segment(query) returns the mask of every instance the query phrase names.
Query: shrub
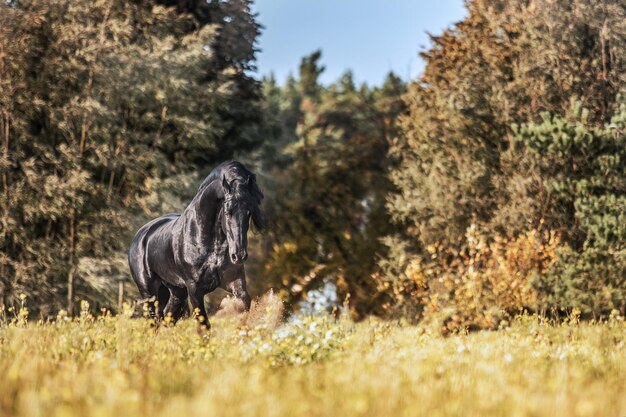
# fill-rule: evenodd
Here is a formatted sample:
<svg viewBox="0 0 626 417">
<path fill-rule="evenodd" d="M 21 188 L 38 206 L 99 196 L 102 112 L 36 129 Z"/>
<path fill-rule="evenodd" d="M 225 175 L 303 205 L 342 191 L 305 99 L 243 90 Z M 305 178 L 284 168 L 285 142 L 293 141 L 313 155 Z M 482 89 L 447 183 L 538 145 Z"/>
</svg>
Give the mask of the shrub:
<svg viewBox="0 0 626 417">
<path fill-rule="evenodd" d="M 541 309 L 564 310 L 579 308 L 583 314 L 598 316 L 619 308 L 624 312 L 626 283 L 626 137 L 626 105 L 622 105 L 610 122 L 600 126 L 593 126 L 588 120 L 588 112 L 577 103 L 573 104 L 570 117 L 544 115 L 541 123 L 531 123 L 516 129 L 515 144 L 522 146 L 523 155 L 539 181 L 537 191 L 528 190 L 528 196 L 544 195 L 537 200 L 542 202 L 543 209 L 548 222 L 559 227 L 568 246 L 559 249 L 555 263 L 535 280 L 534 287 L 540 294 Z"/>
<path fill-rule="evenodd" d="M 556 252 L 560 244 L 560 238 L 557 233 L 532 230 L 511 240 L 498 235 L 490 242 L 473 224 L 466 233 L 467 249 L 459 253 L 436 247 L 429 248 L 433 258 L 439 260 L 437 267 L 440 281 L 444 290 L 438 309 L 446 308 L 449 313 L 445 318 L 446 328 L 472 327 L 481 328 L 495 328 L 504 318 L 527 309 L 536 310 L 538 301 L 538 293 L 532 285 L 533 278 L 550 266 L 556 256 Z"/>
<path fill-rule="evenodd" d="M 496 328 L 502 319 L 526 309 L 535 310 L 539 304 L 539 294 L 532 284 L 535 277 L 547 269 L 556 258 L 561 239 L 557 233 L 532 230 L 513 239 L 496 236 L 491 242 L 473 224 L 466 232 L 467 248 L 461 251 L 437 244 L 427 247 L 430 259 L 415 257 L 408 261 L 403 272 L 394 278 L 382 275 L 373 276 L 379 285 L 380 290 L 389 293 L 393 302 L 386 302 L 387 311 L 392 314 L 406 313 L 412 307 L 428 319 L 443 320 L 444 331 L 466 327 L 473 328 Z M 415 312 L 408 317 L 416 317 Z"/>
</svg>

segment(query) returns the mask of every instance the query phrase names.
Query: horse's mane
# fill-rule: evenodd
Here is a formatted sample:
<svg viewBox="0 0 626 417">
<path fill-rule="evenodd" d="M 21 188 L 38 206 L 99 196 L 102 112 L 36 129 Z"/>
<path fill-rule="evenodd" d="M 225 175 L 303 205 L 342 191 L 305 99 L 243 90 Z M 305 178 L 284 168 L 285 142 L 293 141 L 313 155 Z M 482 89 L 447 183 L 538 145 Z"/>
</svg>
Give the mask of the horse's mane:
<svg viewBox="0 0 626 417">
<path fill-rule="evenodd" d="M 233 160 L 222 163 L 212 170 L 211 172 L 200 185 L 198 191 L 200 192 L 215 180 L 221 180 L 224 176 L 229 183 L 231 183 L 236 180 L 244 182 L 250 180 L 254 187 L 251 187 L 251 190 L 255 196 L 259 201 L 263 199 L 263 194 L 256 184 L 256 175 L 245 167 L 242 163 Z"/>
<path fill-rule="evenodd" d="M 223 163 L 222 163 L 213 169 L 200 185 L 198 191 L 198 193 L 202 191 L 216 179 L 221 179 L 223 170 L 225 169 L 226 165 L 231 165 L 235 164 L 241 165 L 241 167 L 245 169 L 242 164 L 235 161 L 228 161 Z"/>
</svg>

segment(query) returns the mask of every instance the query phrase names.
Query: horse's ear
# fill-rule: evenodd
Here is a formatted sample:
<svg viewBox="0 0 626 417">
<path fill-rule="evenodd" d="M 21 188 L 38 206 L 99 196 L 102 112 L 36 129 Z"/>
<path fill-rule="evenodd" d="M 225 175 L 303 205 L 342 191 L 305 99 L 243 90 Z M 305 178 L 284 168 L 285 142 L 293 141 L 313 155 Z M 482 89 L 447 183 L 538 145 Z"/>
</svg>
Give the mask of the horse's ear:
<svg viewBox="0 0 626 417">
<path fill-rule="evenodd" d="M 231 187 L 227 180 L 225 176 L 223 176 L 222 184 L 225 194 L 230 194 L 231 192 Z"/>
</svg>

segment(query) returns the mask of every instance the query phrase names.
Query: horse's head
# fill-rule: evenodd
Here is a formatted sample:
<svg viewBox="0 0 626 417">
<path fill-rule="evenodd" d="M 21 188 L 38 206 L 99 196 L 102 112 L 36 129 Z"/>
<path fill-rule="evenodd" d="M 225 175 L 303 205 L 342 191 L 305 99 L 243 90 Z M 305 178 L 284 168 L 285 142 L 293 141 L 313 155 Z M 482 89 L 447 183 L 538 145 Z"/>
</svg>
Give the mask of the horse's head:
<svg viewBox="0 0 626 417">
<path fill-rule="evenodd" d="M 247 257 L 247 234 L 249 227 L 249 221 L 251 217 L 257 229 L 261 230 L 264 226 L 260 206 L 263 195 L 258 187 L 256 183 L 254 174 L 251 173 L 244 178 L 236 178 L 230 181 L 228 181 L 225 175 L 222 179 L 222 185 L 224 192 L 224 199 L 222 221 L 221 227 L 226 236 L 228 244 L 228 250 L 230 261 L 234 264 L 239 264 L 244 262 Z"/>
</svg>

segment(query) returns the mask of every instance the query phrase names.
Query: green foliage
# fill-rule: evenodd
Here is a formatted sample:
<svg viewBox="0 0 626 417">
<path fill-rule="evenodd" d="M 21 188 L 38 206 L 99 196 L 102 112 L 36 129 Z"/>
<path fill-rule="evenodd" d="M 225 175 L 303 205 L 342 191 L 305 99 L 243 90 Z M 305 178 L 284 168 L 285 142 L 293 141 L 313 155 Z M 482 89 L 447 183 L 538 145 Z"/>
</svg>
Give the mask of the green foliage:
<svg viewBox="0 0 626 417">
<path fill-rule="evenodd" d="M 390 184 L 386 177 L 388 162 L 384 157 L 388 148 L 388 141 L 396 135 L 395 118 L 404 109 L 399 99 L 405 88 L 401 80 L 391 74 L 382 88 L 356 87 L 350 72 L 329 86 L 319 85 L 318 77 L 323 70 L 319 63 L 320 51 L 302 59 L 298 80 L 290 78 L 282 89 L 270 79 L 266 83 L 268 120 L 273 121 L 278 136 L 271 139 L 261 159 L 264 175 L 274 179 L 264 187 L 269 197 L 266 206 L 274 225 L 268 240 L 262 273 L 266 280 L 286 289 L 286 298 L 296 301 L 327 279 L 337 284 L 340 298 L 351 297 L 351 305 L 358 314 L 366 314 L 375 307 L 372 296 L 376 291 L 370 276 L 376 268 L 376 257 L 385 251 L 379 239 L 391 230 L 384 204 Z"/>
<path fill-rule="evenodd" d="M 533 167 L 546 199 L 542 207 L 549 224 L 559 224 L 571 247 L 562 248 L 556 261 L 545 275 L 538 278 L 536 285 L 543 295 L 542 308 L 578 308 L 584 313 L 603 314 L 617 308 L 624 309 L 626 305 L 625 293 L 626 285 L 626 156 L 626 105 L 622 105 L 610 122 L 601 127 L 590 126 L 588 122 L 588 112 L 575 104 L 570 118 L 552 117 L 546 114 L 542 123 L 525 125 L 516 130 L 515 142 L 522 145 L 529 165 Z"/>
<path fill-rule="evenodd" d="M 32 293 L 44 315 L 64 304 L 63 299 L 77 296 L 111 304 L 97 279 L 89 274 L 102 270 L 107 275 L 126 276 L 123 254 L 142 209 L 152 215 L 152 194 L 162 191 L 163 182 L 194 170 L 204 171 L 216 162 L 256 146 L 259 138 L 249 133 L 259 118 L 257 83 L 244 74 L 254 56 L 253 42 L 259 28 L 251 17 L 246 2 L 212 2 L 212 11 L 233 15 L 228 21 L 242 30 L 238 38 L 247 42 L 233 44 L 234 29 L 216 18 L 199 23 L 190 13 L 149 2 L 44 0 L 0 4 L 0 81 L 0 106 L 3 150 L 2 171 L 0 258 L 0 304 L 10 304 L 18 292 Z M 109 287 L 117 283 L 109 279 Z"/>
<path fill-rule="evenodd" d="M 500 0 L 475 0 L 467 2 L 468 17 L 439 36 L 432 36 L 433 48 L 422 54 L 427 64 L 423 75 L 409 86 L 407 98 L 410 113 L 401 123 L 405 137 L 392 146 L 391 157 L 399 160 L 399 167 L 390 175 L 399 192 L 390 195 L 389 208 L 394 219 L 405 225 L 409 238 L 423 247 L 440 241 L 458 247 L 463 245 L 463 235 L 470 224 L 478 224 L 481 229 L 513 235 L 526 231 L 529 225 L 521 220 L 525 211 L 539 209 L 534 205 L 510 208 L 503 218 L 496 212 L 515 198 L 515 182 L 527 180 L 523 167 L 502 160 L 503 154 L 510 148 L 511 125 L 539 120 L 542 112 L 566 114 L 573 97 L 589 110 L 588 121 L 593 124 L 609 120 L 616 107 L 615 98 L 626 75 L 624 6 L 618 1 L 563 0 L 555 1 L 511 2 Z M 515 175 L 516 181 L 506 182 Z"/>
<path fill-rule="evenodd" d="M 262 144 L 264 137 L 257 131 L 262 123 L 261 100 L 262 99 L 259 82 L 248 73 L 255 68 L 256 41 L 260 32 L 260 26 L 251 10 L 252 0 L 155 0 L 156 3 L 173 6 L 181 13 L 190 13 L 194 18 L 193 23 L 187 25 L 186 32 L 193 33 L 197 31 L 198 26 L 210 28 L 214 33 L 212 39 L 204 47 L 210 47 L 211 62 L 199 68 L 200 74 L 199 78 L 189 77 L 207 91 L 211 97 L 207 103 L 197 103 L 201 106 L 208 105 L 203 117 L 212 119 L 212 132 L 206 132 L 210 141 L 215 142 L 206 147 L 199 147 L 193 156 L 195 163 L 205 171 L 211 165 L 229 158 L 236 154 L 245 154 Z"/>
<path fill-rule="evenodd" d="M 388 207 L 394 221 L 403 227 L 404 253 L 384 262 L 403 272 L 417 256 L 427 263 L 430 255 L 426 248 L 440 245 L 460 257 L 469 250 L 465 232 L 475 226 L 492 241 L 500 237 L 511 240 L 533 231 L 556 233 L 564 244 L 555 263 L 534 280 L 541 309 L 578 307 L 587 313 L 606 313 L 613 308 L 624 308 L 624 180 L 624 144 L 619 96 L 626 72 L 624 6 L 620 1 L 555 1 L 509 2 L 501 0 L 475 0 L 467 2 L 468 17 L 439 36 L 432 36 L 433 47 L 422 54 L 427 63 L 423 76 L 409 85 L 406 101 L 410 113 L 400 121 L 403 133 L 390 149 L 390 157 L 398 163 L 390 174 L 397 191 L 390 193 Z"/>
<path fill-rule="evenodd" d="M 444 300 L 457 310 L 458 323 L 491 322 L 491 312 L 527 307 L 545 310 L 577 308 L 584 313 L 598 315 L 626 307 L 624 294 L 626 270 L 626 107 L 618 97 L 626 80 L 626 7 L 618 0 L 467 1 L 468 17 L 439 36 L 432 36 L 432 48 L 422 54 L 427 64 L 422 76 L 408 86 L 391 73 L 381 87 L 357 86 L 350 71 L 330 85 L 321 85 L 321 50 L 303 58 L 297 75 L 280 86 L 272 76 L 259 83 L 251 75 L 260 27 L 251 11 L 251 0 L 176 0 L 106 1 L 19 0 L 0 2 L 0 306 L 14 304 L 20 291 L 32 294 L 43 317 L 78 297 L 109 305 L 114 304 L 116 279 L 127 277 L 124 253 L 131 234 L 146 218 L 181 208 L 195 182 L 216 163 L 236 155 L 254 163 L 266 196 L 264 207 L 272 227 L 262 239 L 252 239 L 251 284 L 258 291 L 275 285 L 290 302 L 303 299 L 309 290 L 331 281 L 357 318 L 372 313 L 417 320 Z"/>
</svg>

